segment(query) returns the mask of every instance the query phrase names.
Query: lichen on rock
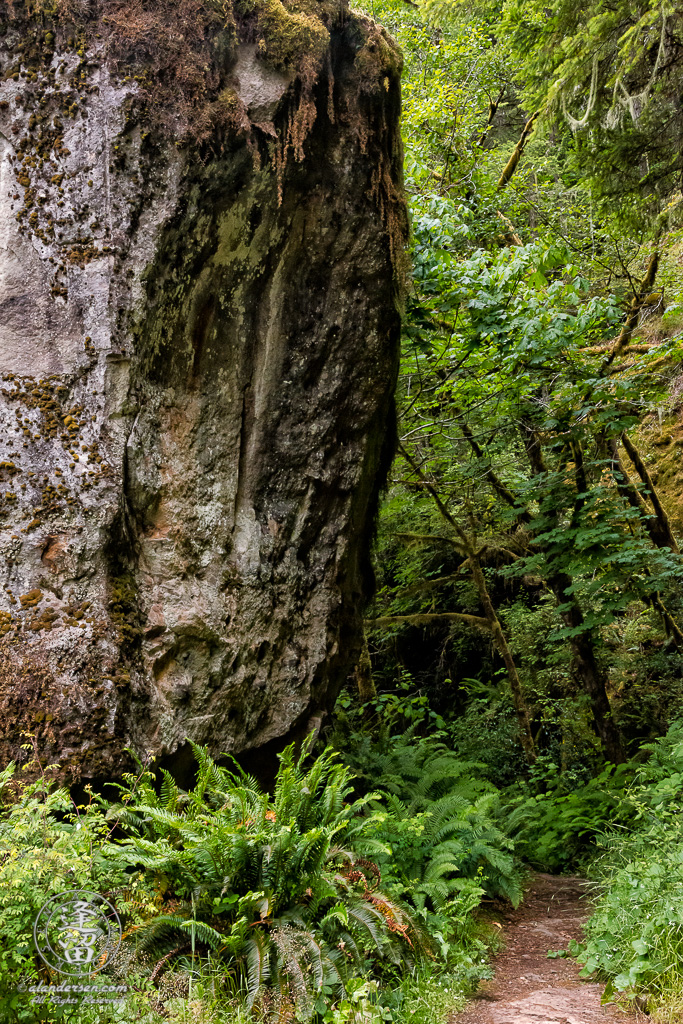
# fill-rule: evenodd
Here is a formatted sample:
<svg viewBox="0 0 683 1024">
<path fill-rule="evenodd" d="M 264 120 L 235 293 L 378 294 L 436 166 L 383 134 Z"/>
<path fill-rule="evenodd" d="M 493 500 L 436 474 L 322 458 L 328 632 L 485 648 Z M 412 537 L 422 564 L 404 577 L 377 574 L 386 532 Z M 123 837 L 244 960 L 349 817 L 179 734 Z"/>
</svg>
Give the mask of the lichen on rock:
<svg viewBox="0 0 683 1024">
<path fill-rule="evenodd" d="M 356 656 L 363 603 L 370 589 L 367 555 L 376 498 L 390 451 L 405 222 L 398 133 L 400 56 L 386 34 L 340 2 L 169 0 L 0 0 L 0 566 L 4 566 L 4 606 L 0 600 L 0 704 L 4 717 L 2 757 L 21 756 L 22 732 L 33 732 L 41 755 L 86 778 L 121 771 L 126 745 L 173 759 L 188 737 L 220 751 L 239 752 L 281 742 L 324 714 Z"/>
</svg>

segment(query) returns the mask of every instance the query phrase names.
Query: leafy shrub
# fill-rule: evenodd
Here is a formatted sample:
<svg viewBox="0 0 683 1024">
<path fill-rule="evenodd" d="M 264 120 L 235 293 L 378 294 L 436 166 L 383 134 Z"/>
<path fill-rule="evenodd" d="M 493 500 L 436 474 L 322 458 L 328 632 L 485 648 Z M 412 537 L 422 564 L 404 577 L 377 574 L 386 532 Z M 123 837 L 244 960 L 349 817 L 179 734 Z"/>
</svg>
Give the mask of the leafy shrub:
<svg viewBox="0 0 683 1024">
<path fill-rule="evenodd" d="M 85 888 L 104 893 L 126 883 L 127 899 L 118 900 L 122 913 L 135 904 L 141 907 L 152 900 L 139 879 L 126 879 L 124 863 L 116 857 L 116 851 L 107 841 L 111 828 L 100 805 L 94 801 L 80 808 L 75 806 L 66 789 L 55 786 L 49 769 L 35 782 L 23 786 L 15 777 L 15 766 L 12 762 L 0 775 L 0 792 L 6 801 L 0 816 L 0 1015 L 2 1019 L 31 1022 L 39 1020 L 59 1020 L 73 1012 L 72 1008 L 56 1006 L 31 1007 L 18 991 L 19 986 L 34 984 L 48 974 L 36 952 L 33 940 L 34 921 L 43 904 L 54 894 L 74 888 Z M 93 1009 L 89 1020 L 98 1017 Z"/>
<path fill-rule="evenodd" d="M 633 766 L 623 765 L 616 767 L 608 764 L 595 778 L 573 790 L 568 790 L 565 776 L 560 775 L 556 765 L 540 758 L 529 782 L 522 783 L 508 798 L 507 828 L 514 840 L 517 852 L 526 862 L 539 869 L 557 872 L 585 869 L 597 852 L 597 838 L 612 824 L 625 823 L 634 816 L 633 804 L 624 796 L 624 788 L 633 771 Z M 546 792 L 534 793 L 539 784 L 544 786 Z"/>
<path fill-rule="evenodd" d="M 510 696 L 497 687 L 474 680 L 461 681 L 461 689 L 467 686 L 470 696 L 466 709 L 460 717 L 449 723 L 449 735 L 458 755 L 466 761 L 475 760 L 478 766 L 478 775 L 487 779 L 500 789 L 525 776 L 528 767 L 519 740 L 519 725 Z"/>
<path fill-rule="evenodd" d="M 680 827 L 658 824 L 637 832 L 605 839 L 606 859 L 601 868 L 600 893 L 596 908 L 585 929 L 585 942 L 571 947 L 583 965 L 582 975 L 587 976 L 596 972 L 609 982 L 608 994 L 617 991 L 635 994 L 643 989 L 657 995 L 683 991 L 683 846 Z"/>
<path fill-rule="evenodd" d="M 654 1005 L 683 999 L 683 833 L 681 829 L 683 770 L 683 723 L 675 723 L 664 738 L 643 748 L 651 754 L 627 793 L 634 809 L 634 819 L 629 829 L 607 829 L 601 839 L 603 855 L 596 865 L 597 895 L 595 910 L 586 927 L 584 944 L 573 944 L 572 950 L 583 965 L 583 976 L 595 973 L 608 981 L 608 995 L 616 990 L 631 995 L 643 992 L 651 994 Z"/>
</svg>

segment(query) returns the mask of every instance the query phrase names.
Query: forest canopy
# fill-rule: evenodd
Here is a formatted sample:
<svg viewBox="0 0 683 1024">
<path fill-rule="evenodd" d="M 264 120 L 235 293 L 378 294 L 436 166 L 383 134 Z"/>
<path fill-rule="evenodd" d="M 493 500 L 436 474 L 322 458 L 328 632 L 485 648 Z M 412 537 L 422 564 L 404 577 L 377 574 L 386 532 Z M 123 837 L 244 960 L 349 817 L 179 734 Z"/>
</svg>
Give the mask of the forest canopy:
<svg viewBox="0 0 683 1024">
<path fill-rule="evenodd" d="M 681 632 L 677 402 L 681 381 L 677 16 L 663 6 L 428 3 L 406 12 L 406 3 L 374 7 L 393 30 L 407 55 L 404 85 L 407 186 L 412 204 L 412 263 L 400 388 L 400 446 L 379 544 L 383 576 L 373 637 L 380 663 L 396 658 L 396 665 L 427 681 L 446 706 L 460 703 L 466 716 L 472 665 L 491 651 L 488 672 L 504 681 L 527 762 L 561 748 L 600 750 L 618 764 L 678 714 Z M 439 658 L 419 669 L 407 651 L 438 645 Z"/>
</svg>

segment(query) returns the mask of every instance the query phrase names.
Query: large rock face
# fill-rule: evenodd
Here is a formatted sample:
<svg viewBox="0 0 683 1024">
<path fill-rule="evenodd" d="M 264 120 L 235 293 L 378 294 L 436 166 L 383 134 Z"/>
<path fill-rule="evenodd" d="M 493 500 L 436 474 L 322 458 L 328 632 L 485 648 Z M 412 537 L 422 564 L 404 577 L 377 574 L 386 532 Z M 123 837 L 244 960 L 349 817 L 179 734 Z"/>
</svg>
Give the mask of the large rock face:
<svg viewBox="0 0 683 1024">
<path fill-rule="evenodd" d="M 125 765 L 124 746 L 173 759 L 189 737 L 218 751 L 245 752 L 301 733 L 324 712 L 354 662 L 367 580 L 366 558 L 376 495 L 387 456 L 397 355 L 397 266 L 404 234 L 398 134 L 399 57 L 381 30 L 337 3 L 244 4 L 237 10 L 214 0 L 88 3 L 0 1 L 0 571 L 0 660 L 1 760 L 19 757 L 28 732 L 42 757 L 82 777 L 105 777 Z"/>
</svg>

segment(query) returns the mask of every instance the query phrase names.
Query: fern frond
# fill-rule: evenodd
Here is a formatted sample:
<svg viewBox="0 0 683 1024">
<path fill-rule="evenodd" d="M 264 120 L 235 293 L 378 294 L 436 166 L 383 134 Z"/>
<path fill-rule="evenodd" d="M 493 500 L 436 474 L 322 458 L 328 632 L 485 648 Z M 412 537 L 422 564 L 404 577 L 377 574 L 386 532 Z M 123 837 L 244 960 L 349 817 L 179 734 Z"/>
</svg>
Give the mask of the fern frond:
<svg viewBox="0 0 683 1024">
<path fill-rule="evenodd" d="M 181 926 L 187 933 L 194 934 L 199 941 L 209 946 L 213 949 L 217 949 L 225 943 L 225 936 L 204 922 L 191 919 L 193 920 L 185 920 Z"/>
<path fill-rule="evenodd" d="M 247 978 L 247 1005 L 250 1009 L 261 989 L 270 977 L 269 955 L 270 951 L 270 939 L 264 932 L 258 929 L 253 929 L 252 934 L 247 943 L 246 952 Z"/>
</svg>

